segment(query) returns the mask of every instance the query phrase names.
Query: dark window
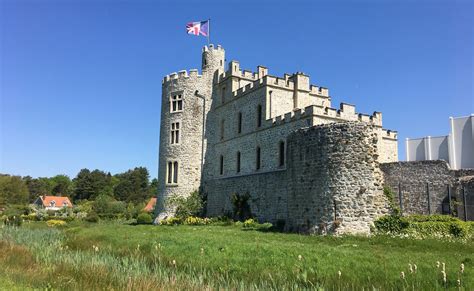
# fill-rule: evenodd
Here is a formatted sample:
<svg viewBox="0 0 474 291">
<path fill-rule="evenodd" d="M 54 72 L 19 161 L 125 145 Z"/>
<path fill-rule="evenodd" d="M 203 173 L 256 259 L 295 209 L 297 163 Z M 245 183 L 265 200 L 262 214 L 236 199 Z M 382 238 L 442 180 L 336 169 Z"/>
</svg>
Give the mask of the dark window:
<svg viewBox="0 0 474 291">
<path fill-rule="evenodd" d="M 175 112 L 182 111 L 183 107 L 183 102 L 181 93 L 176 95 L 172 95 L 171 100 L 171 112 Z"/>
<path fill-rule="evenodd" d="M 259 170 L 261 167 L 261 151 L 260 147 L 257 147 L 256 154 L 256 170 Z"/>
<path fill-rule="evenodd" d="M 224 118 L 221 122 L 220 137 L 221 140 L 225 139 L 224 138 L 225 128 L 225 122 Z"/>
<path fill-rule="evenodd" d="M 279 144 L 279 166 L 284 166 L 285 164 L 285 144 L 282 140 Z"/>
<path fill-rule="evenodd" d="M 173 164 L 172 162 L 168 162 L 168 172 L 167 183 L 170 184 L 172 183 L 172 176 L 173 172 L 172 167 L 173 169 Z"/>
<path fill-rule="evenodd" d="M 178 162 L 174 162 L 174 172 L 173 181 L 174 183 L 178 183 Z"/>
<path fill-rule="evenodd" d="M 237 170 L 236 168 L 237 173 L 240 173 L 241 161 L 241 153 L 239 152 L 237 152 Z"/>
<path fill-rule="evenodd" d="M 171 144 L 177 144 L 179 143 L 179 139 L 180 123 L 178 122 L 171 124 Z"/>
<path fill-rule="evenodd" d="M 224 171 L 224 158 L 221 154 L 220 159 L 220 175 L 223 175 Z"/>
<path fill-rule="evenodd" d="M 221 101 L 223 105 L 225 102 L 225 97 L 226 87 L 222 87 L 221 96 Z"/>
<path fill-rule="evenodd" d="M 176 161 L 173 162 L 171 161 L 168 162 L 167 177 L 167 184 L 177 184 L 178 182 L 178 162 Z"/>
<path fill-rule="evenodd" d="M 258 105 L 257 110 L 257 127 L 261 127 L 262 121 L 262 106 L 260 105 Z"/>
<path fill-rule="evenodd" d="M 242 131 L 242 114 L 240 111 L 238 114 L 238 133 L 241 133 Z"/>
</svg>

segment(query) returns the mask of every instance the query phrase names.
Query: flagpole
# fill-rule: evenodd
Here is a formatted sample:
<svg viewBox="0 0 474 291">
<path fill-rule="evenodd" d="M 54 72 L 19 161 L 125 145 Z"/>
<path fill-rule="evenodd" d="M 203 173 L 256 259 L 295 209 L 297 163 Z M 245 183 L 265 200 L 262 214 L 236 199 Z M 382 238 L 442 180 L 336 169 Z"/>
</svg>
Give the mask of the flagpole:
<svg viewBox="0 0 474 291">
<path fill-rule="evenodd" d="M 208 22 L 208 47 L 210 43 L 210 30 L 211 32 L 210 27 L 210 20 L 211 20 L 209 17 Z"/>
</svg>

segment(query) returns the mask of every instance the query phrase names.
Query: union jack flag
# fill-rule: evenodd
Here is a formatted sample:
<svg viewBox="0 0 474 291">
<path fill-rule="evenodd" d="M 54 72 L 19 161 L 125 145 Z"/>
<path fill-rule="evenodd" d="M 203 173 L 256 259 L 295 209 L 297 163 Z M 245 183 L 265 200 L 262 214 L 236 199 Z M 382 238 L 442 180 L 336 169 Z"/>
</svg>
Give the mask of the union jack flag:
<svg viewBox="0 0 474 291">
<path fill-rule="evenodd" d="M 208 36 L 209 34 L 209 20 L 207 20 L 205 21 L 195 22 L 191 22 L 186 25 L 187 32 L 188 34 Z"/>
</svg>

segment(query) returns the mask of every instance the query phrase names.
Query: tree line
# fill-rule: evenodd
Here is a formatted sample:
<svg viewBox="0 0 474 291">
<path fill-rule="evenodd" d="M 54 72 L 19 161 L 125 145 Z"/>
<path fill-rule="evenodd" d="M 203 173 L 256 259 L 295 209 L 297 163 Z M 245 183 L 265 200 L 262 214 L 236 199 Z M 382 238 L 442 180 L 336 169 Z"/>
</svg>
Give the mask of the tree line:
<svg viewBox="0 0 474 291">
<path fill-rule="evenodd" d="M 45 177 L 33 178 L 29 176 L 14 176 L 6 174 L 0 174 L 0 206 L 12 204 L 26 204 L 34 202 L 41 195 L 68 196 L 74 203 L 83 200 L 94 200 L 99 197 L 106 196 L 113 198 L 119 201 L 130 202 L 137 204 L 145 202 L 150 198 L 156 195 L 158 183 L 156 177 L 150 181 L 149 172 L 145 167 L 136 167 L 125 172 L 113 175 L 108 172 L 97 170 L 81 169 L 75 178 L 71 179 L 66 175 L 57 175 L 53 177 Z"/>
</svg>

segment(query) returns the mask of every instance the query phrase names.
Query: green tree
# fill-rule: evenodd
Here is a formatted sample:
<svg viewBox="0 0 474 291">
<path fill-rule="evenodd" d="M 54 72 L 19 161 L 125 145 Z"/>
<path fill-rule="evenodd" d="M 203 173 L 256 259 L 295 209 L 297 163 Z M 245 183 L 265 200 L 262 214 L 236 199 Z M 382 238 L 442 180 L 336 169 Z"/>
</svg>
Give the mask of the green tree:
<svg viewBox="0 0 474 291">
<path fill-rule="evenodd" d="M 29 191 L 29 202 L 32 202 L 42 195 L 52 195 L 53 184 L 51 180 L 48 178 L 43 177 L 37 178 L 33 178 L 29 176 L 24 176 L 23 179 L 27 186 Z"/>
<path fill-rule="evenodd" d="M 87 169 L 82 169 L 73 181 L 75 186 L 74 192 L 73 196 L 74 200 L 94 199 L 100 195 L 104 195 L 113 196 L 113 185 L 112 176 L 108 173 L 98 170 L 91 171 Z"/>
<path fill-rule="evenodd" d="M 148 170 L 144 167 L 137 167 L 132 170 L 116 175 L 119 180 L 119 182 L 114 189 L 114 197 L 119 200 L 129 202 L 139 203 L 144 201 L 151 196 L 149 186 L 149 175 Z"/>
<path fill-rule="evenodd" d="M 4 205 L 15 204 L 27 204 L 29 201 L 29 193 L 28 188 L 26 184 L 20 176 L 0 175 L 0 200 Z"/>
<path fill-rule="evenodd" d="M 155 197 L 157 196 L 158 188 L 158 180 L 157 178 L 153 178 L 149 186 L 149 196 L 151 197 Z"/>
<path fill-rule="evenodd" d="M 51 180 L 53 185 L 52 192 L 53 195 L 62 196 L 66 196 L 71 197 L 72 195 L 72 182 L 68 176 L 64 175 L 57 175 L 49 179 Z"/>
</svg>

